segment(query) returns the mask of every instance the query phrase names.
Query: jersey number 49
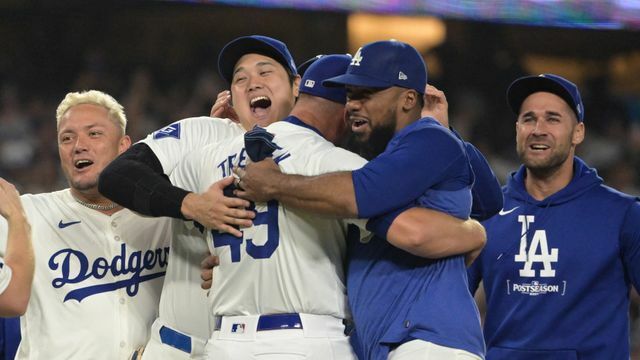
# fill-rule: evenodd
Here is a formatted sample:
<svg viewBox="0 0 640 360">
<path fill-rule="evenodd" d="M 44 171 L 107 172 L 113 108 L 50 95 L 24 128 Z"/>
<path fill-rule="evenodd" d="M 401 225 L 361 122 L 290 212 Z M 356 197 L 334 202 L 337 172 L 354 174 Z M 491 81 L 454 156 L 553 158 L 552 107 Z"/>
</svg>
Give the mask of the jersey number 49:
<svg viewBox="0 0 640 360">
<path fill-rule="evenodd" d="M 256 212 L 256 216 L 253 221 L 253 227 L 262 226 L 266 226 L 266 230 L 267 238 L 263 245 L 256 245 L 251 238 L 246 239 L 246 251 L 248 255 L 255 259 L 263 259 L 270 258 L 279 245 L 278 207 L 278 202 L 274 200 L 267 202 L 267 211 L 260 212 Z M 231 258 L 232 262 L 239 262 L 241 258 L 241 246 L 244 239 L 244 230 L 242 237 L 237 237 L 228 233 L 222 233 L 215 230 L 211 230 L 214 248 L 226 246 L 230 246 Z M 248 210 L 256 211 L 255 204 L 252 202 Z"/>
</svg>

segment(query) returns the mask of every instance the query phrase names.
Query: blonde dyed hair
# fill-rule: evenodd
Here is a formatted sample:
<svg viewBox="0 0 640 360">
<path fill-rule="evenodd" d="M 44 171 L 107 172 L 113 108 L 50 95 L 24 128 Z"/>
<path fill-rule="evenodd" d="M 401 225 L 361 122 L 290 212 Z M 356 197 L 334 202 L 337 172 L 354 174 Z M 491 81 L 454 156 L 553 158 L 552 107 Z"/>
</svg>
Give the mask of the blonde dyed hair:
<svg viewBox="0 0 640 360">
<path fill-rule="evenodd" d="M 56 111 L 57 129 L 59 129 L 60 122 L 62 118 L 69 109 L 80 104 L 91 104 L 103 107 L 107 109 L 109 118 L 118 125 L 121 130 L 123 135 L 126 134 L 126 127 L 127 121 L 123 106 L 109 94 L 96 90 L 87 90 L 89 91 L 75 92 L 68 93 L 59 105 Z"/>
</svg>

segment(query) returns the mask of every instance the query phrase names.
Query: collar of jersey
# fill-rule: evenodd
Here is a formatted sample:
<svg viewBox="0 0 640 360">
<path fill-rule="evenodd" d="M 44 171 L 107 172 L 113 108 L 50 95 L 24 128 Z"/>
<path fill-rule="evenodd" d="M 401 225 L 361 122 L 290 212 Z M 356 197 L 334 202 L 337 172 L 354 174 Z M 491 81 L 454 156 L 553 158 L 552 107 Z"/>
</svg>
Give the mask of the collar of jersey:
<svg viewBox="0 0 640 360">
<path fill-rule="evenodd" d="M 292 123 L 290 124 L 292 124 L 304 127 L 305 128 L 309 129 L 315 132 L 319 135 L 324 138 L 324 137 L 317 128 L 305 123 L 301 120 L 298 118 L 294 116 L 290 116 L 281 121 Z"/>
</svg>

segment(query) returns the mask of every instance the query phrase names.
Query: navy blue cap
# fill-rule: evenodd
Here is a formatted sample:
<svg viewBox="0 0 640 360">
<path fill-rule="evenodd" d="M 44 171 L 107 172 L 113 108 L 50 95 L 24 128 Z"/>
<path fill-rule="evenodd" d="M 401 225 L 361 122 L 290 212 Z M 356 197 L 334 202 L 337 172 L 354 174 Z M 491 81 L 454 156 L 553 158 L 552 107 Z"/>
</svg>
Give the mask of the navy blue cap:
<svg viewBox="0 0 640 360">
<path fill-rule="evenodd" d="M 537 76 L 527 76 L 519 78 L 512 82 L 507 91 L 507 100 L 513 112 L 518 116 L 522 104 L 527 97 L 536 92 L 550 92 L 562 98 L 576 114 L 578 122 L 583 122 L 584 118 L 584 107 L 578 87 L 570 81 L 557 75 L 551 74 L 541 74 Z"/>
<path fill-rule="evenodd" d="M 332 55 L 321 55 L 306 69 L 300 85 L 300 92 L 323 98 L 342 104 L 346 104 L 346 89 L 343 87 L 328 87 L 324 85 L 323 80 L 344 74 L 352 60 L 351 56 L 342 54 L 334 54 Z"/>
<path fill-rule="evenodd" d="M 421 94 L 424 93 L 427 81 L 427 72 L 426 65 L 422 57 L 415 48 L 405 43 L 393 40 L 370 43 L 360 48 L 353 57 L 346 74 L 326 80 L 323 84 L 327 86 L 340 86 L 349 85 L 362 87 L 385 88 L 396 86 L 415 90 Z"/>
<path fill-rule="evenodd" d="M 218 61 L 218 72 L 230 85 L 232 81 L 234 68 L 237 62 L 242 56 L 252 53 L 260 54 L 272 58 L 282 64 L 284 68 L 293 74 L 297 74 L 296 66 L 292 56 L 284 43 L 276 39 L 265 36 L 257 35 L 251 35 L 237 38 L 226 44 L 219 54 Z"/>
</svg>

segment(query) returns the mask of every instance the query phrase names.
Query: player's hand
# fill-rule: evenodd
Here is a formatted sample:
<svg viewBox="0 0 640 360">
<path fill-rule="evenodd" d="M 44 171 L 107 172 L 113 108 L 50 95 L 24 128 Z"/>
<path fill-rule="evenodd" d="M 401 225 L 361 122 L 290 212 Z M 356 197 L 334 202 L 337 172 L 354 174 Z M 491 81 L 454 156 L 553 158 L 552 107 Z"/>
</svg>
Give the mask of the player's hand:
<svg viewBox="0 0 640 360">
<path fill-rule="evenodd" d="M 219 257 L 212 255 L 208 255 L 201 263 L 201 278 L 203 281 L 201 284 L 201 288 L 205 290 L 209 290 L 212 286 L 213 276 L 213 268 L 219 265 Z"/>
<path fill-rule="evenodd" d="M 238 237 L 242 237 L 242 233 L 231 225 L 237 225 L 241 227 L 248 227 L 252 225 L 252 220 L 255 216 L 254 211 L 244 210 L 250 206 L 249 202 L 243 199 L 224 196 L 223 189 L 227 186 L 232 184 L 234 180 L 234 176 L 230 176 L 211 185 L 206 192 L 198 194 L 194 193 L 187 194 L 182 203 L 181 210 L 182 214 L 188 219 L 195 220 L 207 228 L 214 229 L 232 234 Z"/>
<path fill-rule="evenodd" d="M 431 85 L 427 85 L 425 89 L 424 100 L 424 106 L 421 113 L 421 117 L 432 117 L 449 129 L 448 108 L 448 103 L 444 92 Z"/>
<path fill-rule="evenodd" d="M 19 194 L 14 185 L 8 182 L 4 179 L 0 177 L 0 213 L 5 219 L 9 220 L 18 216 L 26 218 L 20 199 Z"/>
<path fill-rule="evenodd" d="M 240 188 L 234 193 L 239 197 L 256 202 L 265 202 L 274 198 L 275 190 L 275 186 L 280 180 L 282 173 L 277 165 L 271 157 L 255 163 L 248 161 L 244 169 L 238 168 L 234 168 L 234 172 L 238 178 L 237 186 Z"/>
<path fill-rule="evenodd" d="M 231 104 L 231 94 L 229 90 L 224 90 L 218 94 L 217 98 L 212 107 L 210 113 L 210 117 L 224 118 L 228 118 L 235 122 L 240 122 L 239 118 L 232 105 Z"/>
</svg>

